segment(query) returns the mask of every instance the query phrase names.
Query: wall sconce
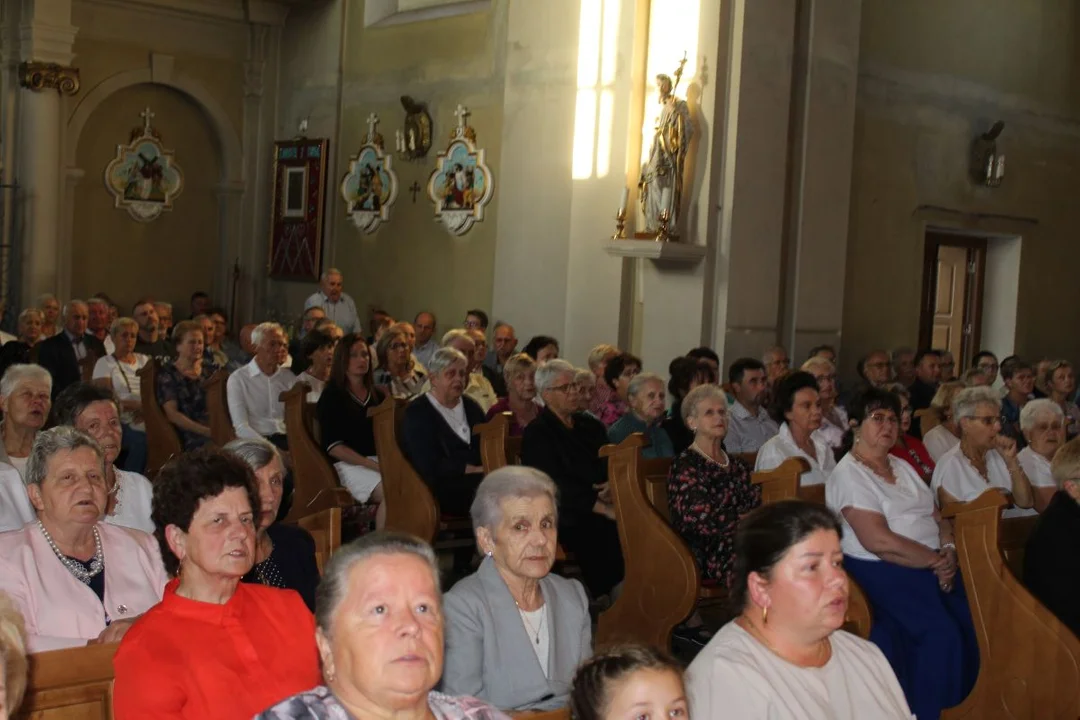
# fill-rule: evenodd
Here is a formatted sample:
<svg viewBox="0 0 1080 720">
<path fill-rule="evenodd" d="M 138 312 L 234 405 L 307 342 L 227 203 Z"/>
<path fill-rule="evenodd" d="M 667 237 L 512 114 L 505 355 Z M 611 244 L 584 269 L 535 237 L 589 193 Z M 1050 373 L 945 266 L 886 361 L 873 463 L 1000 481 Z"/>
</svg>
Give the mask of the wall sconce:
<svg viewBox="0 0 1080 720">
<path fill-rule="evenodd" d="M 426 103 L 418 103 L 408 96 L 401 96 L 400 100 L 406 112 L 405 122 L 401 130 L 395 131 L 395 149 L 397 156 L 404 160 L 416 160 L 426 157 L 431 147 L 432 141 L 432 119 L 428 112 Z"/>
<path fill-rule="evenodd" d="M 1005 175 L 1005 155 L 997 153 L 996 140 L 1004 128 L 1004 122 L 998 121 L 992 126 L 990 130 L 974 139 L 971 148 L 970 171 L 973 181 L 977 184 L 989 187 L 997 187 L 1001 185 Z"/>
</svg>

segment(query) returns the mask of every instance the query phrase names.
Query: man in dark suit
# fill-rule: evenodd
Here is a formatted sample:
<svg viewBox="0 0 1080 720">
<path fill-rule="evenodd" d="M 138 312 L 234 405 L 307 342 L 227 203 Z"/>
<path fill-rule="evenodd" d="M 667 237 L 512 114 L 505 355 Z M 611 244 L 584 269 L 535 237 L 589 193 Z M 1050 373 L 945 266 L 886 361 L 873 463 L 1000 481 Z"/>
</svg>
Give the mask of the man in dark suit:
<svg viewBox="0 0 1080 720">
<path fill-rule="evenodd" d="M 87 303 L 81 300 L 71 300 L 64 306 L 62 317 L 64 328 L 62 332 L 41 342 L 38 351 L 38 363 L 50 372 L 53 378 L 52 393 L 53 400 L 68 386 L 80 381 L 82 377 L 79 361 L 85 361 L 91 364 L 106 354 L 103 342 L 87 331 L 89 312 Z"/>
</svg>

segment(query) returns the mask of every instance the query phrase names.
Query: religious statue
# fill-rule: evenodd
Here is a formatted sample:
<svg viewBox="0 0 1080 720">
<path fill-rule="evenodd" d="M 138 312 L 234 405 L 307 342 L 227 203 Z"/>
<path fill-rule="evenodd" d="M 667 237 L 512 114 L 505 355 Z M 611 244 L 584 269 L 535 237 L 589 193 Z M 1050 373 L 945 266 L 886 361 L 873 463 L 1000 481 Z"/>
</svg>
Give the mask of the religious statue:
<svg viewBox="0 0 1080 720">
<path fill-rule="evenodd" d="M 676 97 L 674 92 L 682 75 L 684 66 L 687 61 L 684 57 L 675 73 L 675 80 L 665 74 L 658 75 L 656 79 L 660 94 L 659 101 L 662 107 L 656 126 L 648 159 L 642 168 L 639 182 L 641 207 L 645 218 L 645 230 L 650 233 L 658 232 L 660 227 L 660 215 L 665 206 L 670 211 L 669 227 L 677 228 L 677 216 L 681 203 L 685 161 L 693 131 L 687 102 Z"/>
</svg>

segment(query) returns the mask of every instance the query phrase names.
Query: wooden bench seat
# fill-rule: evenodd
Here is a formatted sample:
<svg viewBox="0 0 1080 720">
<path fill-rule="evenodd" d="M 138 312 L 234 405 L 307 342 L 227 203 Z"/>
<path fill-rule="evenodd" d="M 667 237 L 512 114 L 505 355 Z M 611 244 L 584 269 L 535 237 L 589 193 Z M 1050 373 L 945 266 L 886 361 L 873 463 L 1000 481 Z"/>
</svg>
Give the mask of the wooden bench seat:
<svg viewBox="0 0 1080 720">
<path fill-rule="evenodd" d="M 323 573 L 326 563 L 332 555 L 341 546 L 342 512 L 340 507 L 332 507 L 301 518 L 297 521 L 297 525 L 307 531 L 312 537 L 315 543 L 315 556 L 320 575 Z"/>
<path fill-rule="evenodd" d="M 147 476 L 152 479 L 169 459 L 182 453 L 183 447 L 176 429 L 168 419 L 156 395 L 156 378 L 160 370 L 160 361 L 155 358 L 151 358 L 137 373 L 140 379 L 140 395 L 147 440 Z"/>
<path fill-rule="evenodd" d="M 305 400 L 310 388 L 306 383 L 298 382 L 289 390 L 281 393 L 280 399 L 284 404 L 284 414 L 292 466 L 294 484 L 293 501 L 286 522 L 295 522 L 301 518 L 332 508 L 345 508 L 354 505 L 355 501 L 347 489 L 341 486 L 336 471 L 327 458 L 320 444 L 314 436 L 314 406 Z"/>
<path fill-rule="evenodd" d="M 211 440 L 217 447 L 222 448 L 236 438 L 235 431 L 228 406 L 227 397 L 227 384 L 229 372 L 223 369 L 218 369 L 205 383 L 205 388 L 207 407 L 211 432 Z"/>
<path fill-rule="evenodd" d="M 29 656 L 28 686 L 20 710 L 12 715 L 13 720 L 113 720 L 113 657 L 119 644 L 86 646 L 38 653 Z"/>
</svg>

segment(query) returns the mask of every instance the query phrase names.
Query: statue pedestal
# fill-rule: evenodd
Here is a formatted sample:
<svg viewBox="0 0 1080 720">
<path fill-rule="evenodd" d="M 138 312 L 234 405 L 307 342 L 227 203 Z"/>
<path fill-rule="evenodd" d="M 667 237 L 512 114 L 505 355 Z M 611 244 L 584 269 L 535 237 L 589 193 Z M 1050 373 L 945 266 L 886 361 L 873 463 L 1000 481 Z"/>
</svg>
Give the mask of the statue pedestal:
<svg viewBox="0 0 1080 720">
<path fill-rule="evenodd" d="M 679 242 L 657 242 L 653 240 L 629 239 L 609 240 L 604 243 L 604 250 L 613 256 L 650 259 L 658 263 L 688 265 L 696 265 L 704 259 L 706 252 L 706 246 Z"/>
</svg>

